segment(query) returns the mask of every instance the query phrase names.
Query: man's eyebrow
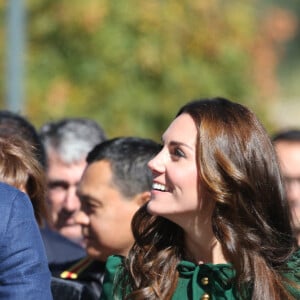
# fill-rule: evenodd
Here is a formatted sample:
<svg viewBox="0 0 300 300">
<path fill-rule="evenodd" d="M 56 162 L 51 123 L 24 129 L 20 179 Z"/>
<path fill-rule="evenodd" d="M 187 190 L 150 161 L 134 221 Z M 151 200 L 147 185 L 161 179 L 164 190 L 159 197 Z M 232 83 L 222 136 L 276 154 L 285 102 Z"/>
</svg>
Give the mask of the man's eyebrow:
<svg viewBox="0 0 300 300">
<path fill-rule="evenodd" d="M 61 180 L 52 180 L 48 181 L 48 187 L 53 188 L 53 187 L 57 187 L 59 186 L 64 188 L 68 188 L 70 185 L 67 181 Z"/>
<path fill-rule="evenodd" d="M 98 200 L 100 199 L 97 199 L 91 195 L 86 194 L 79 192 L 81 191 L 76 191 L 76 194 L 80 200 L 80 201 L 84 201 L 95 202 L 99 203 L 102 202 Z"/>
</svg>

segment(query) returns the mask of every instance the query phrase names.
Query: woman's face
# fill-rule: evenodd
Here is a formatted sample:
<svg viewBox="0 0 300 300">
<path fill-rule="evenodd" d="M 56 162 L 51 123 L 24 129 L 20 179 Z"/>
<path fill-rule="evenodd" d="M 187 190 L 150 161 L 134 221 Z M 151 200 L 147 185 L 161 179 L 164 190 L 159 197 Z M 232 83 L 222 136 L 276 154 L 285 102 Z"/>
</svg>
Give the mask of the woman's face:
<svg viewBox="0 0 300 300">
<path fill-rule="evenodd" d="M 164 145 L 161 151 L 150 161 L 148 165 L 153 174 L 153 184 L 151 194 L 151 199 L 148 204 L 147 208 L 150 214 L 164 217 L 180 225 L 186 221 L 186 216 L 191 216 L 197 214 L 201 204 L 198 195 L 198 188 L 196 158 L 196 138 L 197 132 L 195 124 L 193 120 L 189 114 L 184 113 L 178 116 L 170 125 L 163 135 L 162 140 Z"/>
</svg>

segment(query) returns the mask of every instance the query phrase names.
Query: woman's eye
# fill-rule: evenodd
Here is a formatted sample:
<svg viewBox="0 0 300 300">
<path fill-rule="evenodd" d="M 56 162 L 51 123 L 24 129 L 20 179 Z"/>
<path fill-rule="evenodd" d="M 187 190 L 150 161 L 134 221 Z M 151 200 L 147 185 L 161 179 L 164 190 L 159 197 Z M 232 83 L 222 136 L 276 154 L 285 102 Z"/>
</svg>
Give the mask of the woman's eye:
<svg viewBox="0 0 300 300">
<path fill-rule="evenodd" d="M 175 148 L 174 151 L 174 155 L 178 157 L 185 157 L 185 155 L 183 151 L 179 148 Z"/>
</svg>

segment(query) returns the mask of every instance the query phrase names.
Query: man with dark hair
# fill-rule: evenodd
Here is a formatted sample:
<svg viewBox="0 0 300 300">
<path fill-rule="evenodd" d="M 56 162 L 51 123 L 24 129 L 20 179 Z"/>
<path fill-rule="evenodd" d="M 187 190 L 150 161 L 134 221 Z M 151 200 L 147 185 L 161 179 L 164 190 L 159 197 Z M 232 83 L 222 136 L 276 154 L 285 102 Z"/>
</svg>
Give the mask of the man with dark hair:
<svg viewBox="0 0 300 300">
<path fill-rule="evenodd" d="M 292 129 L 290 130 L 280 131 L 273 136 L 272 140 L 276 150 L 285 183 L 286 189 L 287 197 L 289 201 L 293 219 L 293 226 L 295 235 L 300 246 L 300 129 Z"/>
<path fill-rule="evenodd" d="M 96 146 L 89 154 L 87 158 L 88 164 L 77 189 L 77 194 L 81 202 L 81 209 L 76 216 L 77 223 L 81 225 L 88 257 L 61 274 L 61 278 L 74 279 L 87 285 L 95 292 L 95 299 L 99 299 L 102 288 L 102 280 L 104 269 L 104 264 L 108 256 L 114 254 L 126 255 L 133 244 L 134 240 L 131 230 L 131 221 L 134 214 L 139 208 L 149 200 L 152 183 L 152 175 L 147 166 L 148 161 L 152 159 L 161 149 L 161 145 L 149 139 L 130 137 L 123 137 L 105 141 Z"/>
</svg>

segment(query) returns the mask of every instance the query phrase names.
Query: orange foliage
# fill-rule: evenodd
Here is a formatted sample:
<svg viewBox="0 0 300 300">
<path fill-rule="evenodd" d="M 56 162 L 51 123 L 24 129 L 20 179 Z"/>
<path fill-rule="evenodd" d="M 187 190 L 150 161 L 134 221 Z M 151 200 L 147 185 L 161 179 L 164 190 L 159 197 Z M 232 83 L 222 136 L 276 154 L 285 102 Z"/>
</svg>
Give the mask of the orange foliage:
<svg viewBox="0 0 300 300">
<path fill-rule="evenodd" d="M 276 70 L 282 54 L 282 47 L 283 43 L 295 35 L 297 27 L 297 18 L 289 11 L 275 7 L 274 9 L 267 11 L 265 16 L 262 21 L 261 25 L 253 44 L 252 53 L 254 58 L 253 63 L 253 71 L 254 77 L 263 97 L 266 99 L 271 99 L 278 94 L 278 81 L 276 75 Z"/>
</svg>

